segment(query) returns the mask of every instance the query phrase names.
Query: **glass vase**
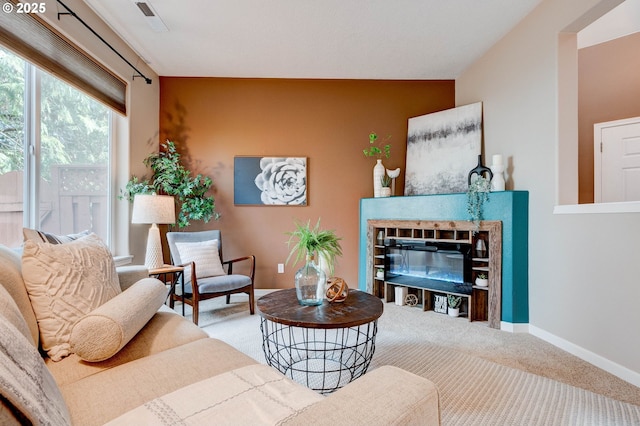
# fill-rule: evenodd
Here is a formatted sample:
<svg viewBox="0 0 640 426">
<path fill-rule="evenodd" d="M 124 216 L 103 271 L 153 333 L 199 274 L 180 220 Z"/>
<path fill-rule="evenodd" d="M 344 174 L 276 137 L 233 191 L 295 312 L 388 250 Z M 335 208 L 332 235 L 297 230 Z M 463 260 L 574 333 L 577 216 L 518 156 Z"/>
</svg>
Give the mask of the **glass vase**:
<svg viewBox="0 0 640 426">
<path fill-rule="evenodd" d="M 300 304 L 306 306 L 317 306 L 323 303 L 325 290 L 326 276 L 324 272 L 315 264 L 313 255 L 308 255 L 304 266 L 297 271 L 295 275 L 295 285 L 297 298 Z"/>
</svg>

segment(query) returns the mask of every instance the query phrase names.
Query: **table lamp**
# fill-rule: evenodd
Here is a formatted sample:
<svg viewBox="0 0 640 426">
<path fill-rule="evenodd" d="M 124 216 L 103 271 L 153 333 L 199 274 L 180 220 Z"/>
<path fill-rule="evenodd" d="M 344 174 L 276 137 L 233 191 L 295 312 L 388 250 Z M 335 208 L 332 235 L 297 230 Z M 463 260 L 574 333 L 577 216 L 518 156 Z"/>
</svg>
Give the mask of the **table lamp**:
<svg viewBox="0 0 640 426">
<path fill-rule="evenodd" d="M 159 229 L 157 224 L 171 224 L 175 223 L 175 205 L 173 196 L 150 194 L 136 194 L 134 200 L 132 219 L 132 223 L 151 224 L 148 235 L 145 259 L 145 266 L 149 269 L 156 269 L 162 267 L 164 263 Z"/>
</svg>

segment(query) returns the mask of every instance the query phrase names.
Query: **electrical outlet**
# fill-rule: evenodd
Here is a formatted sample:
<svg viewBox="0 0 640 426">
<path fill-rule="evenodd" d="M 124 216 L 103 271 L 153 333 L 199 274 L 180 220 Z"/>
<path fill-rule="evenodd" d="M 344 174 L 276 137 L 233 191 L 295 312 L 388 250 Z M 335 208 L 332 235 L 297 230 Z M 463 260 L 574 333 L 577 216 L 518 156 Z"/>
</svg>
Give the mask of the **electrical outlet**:
<svg viewBox="0 0 640 426">
<path fill-rule="evenodd" d="M 277 265 L 278 273 L 282 274 L 283 272 L 284 274 L 284 264 L 280 263 Z"/>
</svg>

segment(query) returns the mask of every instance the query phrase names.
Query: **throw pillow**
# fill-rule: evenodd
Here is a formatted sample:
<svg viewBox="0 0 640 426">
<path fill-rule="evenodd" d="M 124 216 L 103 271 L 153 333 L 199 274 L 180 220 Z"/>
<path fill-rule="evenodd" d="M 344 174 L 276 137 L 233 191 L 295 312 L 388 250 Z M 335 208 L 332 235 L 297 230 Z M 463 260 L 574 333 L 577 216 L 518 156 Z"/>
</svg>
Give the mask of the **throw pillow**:
<svg viewBox="0 0 640 426">
<path fill-rule="evenodd" d="M 24 329 L 22 332 L 2 315 L 7 313 L 6 307 L 0 314 L 0 424 L 32 424 L 71 425 L 70 417 L 67 406 L 55 381 L 46 366 L 38 350 L 25 334 Z M 14 303 L 12 316 L 20 316 L 18 309 Z"/>
<path fill-rule="evenodd" d="M 215 239 L 198 242 L 176 242 L 175 244 L 183 264 L 194 262 L 196 266 L 196 277 L 198 278 L 225 275 L 226 273 L 223 269 L 219 255 L 219 241 Z M 190 280 L 191 274 L 191 268 L 190 266 L 185 269 L 185 281 Z"/>
<path fill-rule="evenodd" d="M 90 232 L 87 230 L 75 234 L 61 235 L 57 235 L 33 229 L 27 228 L 23 228 L 23 233 L 24 241 L 30 240 L 38 242 L 47 242 L 53 244 L 61 244 L 70 242 L 76 240 L 81 237 L 89 235 Z"/>
<path fill-rule="evenodd" d="M 94 362 L 106 360 L 120 351 L 147 323 L 164 303 L 167 295 L 167 289 L 161 281 L 153 278 L 146 278 L 137 282 L 132 286 L 85 316 L 75 324 L 71 332 L 70 341 L 72 352 L 85 361 Z"/>
<path fill-rule="evenodd" d="M 38 243 L 29 240 L 25 241 L 22 262 L 22 271 L 25 284 L 40 329 L 40 340 L 42 347 L 53 361 L 57 361 L 70 354 L 69 340 L 72 327 L 80 319 L 121 292 L 115 267 L 112 256 L 108 248 L 97 235 L 91 234 L 65 244 Z"/>
</svg>

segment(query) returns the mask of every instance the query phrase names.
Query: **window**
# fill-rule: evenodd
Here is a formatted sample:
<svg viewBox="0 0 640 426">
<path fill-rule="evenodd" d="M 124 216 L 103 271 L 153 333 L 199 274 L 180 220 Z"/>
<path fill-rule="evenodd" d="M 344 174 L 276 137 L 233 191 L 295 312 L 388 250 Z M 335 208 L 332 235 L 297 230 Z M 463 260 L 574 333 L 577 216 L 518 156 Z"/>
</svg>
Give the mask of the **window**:
<svg viewBox="0 0 640 426">
<path fill-rule="evenodd" d="M 22 226 L 38 229 L 55 234 L 67 234 L 90 230 L 108 242 L 110 217 L 109 194 L 110 131 L 111 113 L 109 109 L 87 95 L 0 47 L 0 244 L 15 248 L 22 243 Z"/>
</svg>

